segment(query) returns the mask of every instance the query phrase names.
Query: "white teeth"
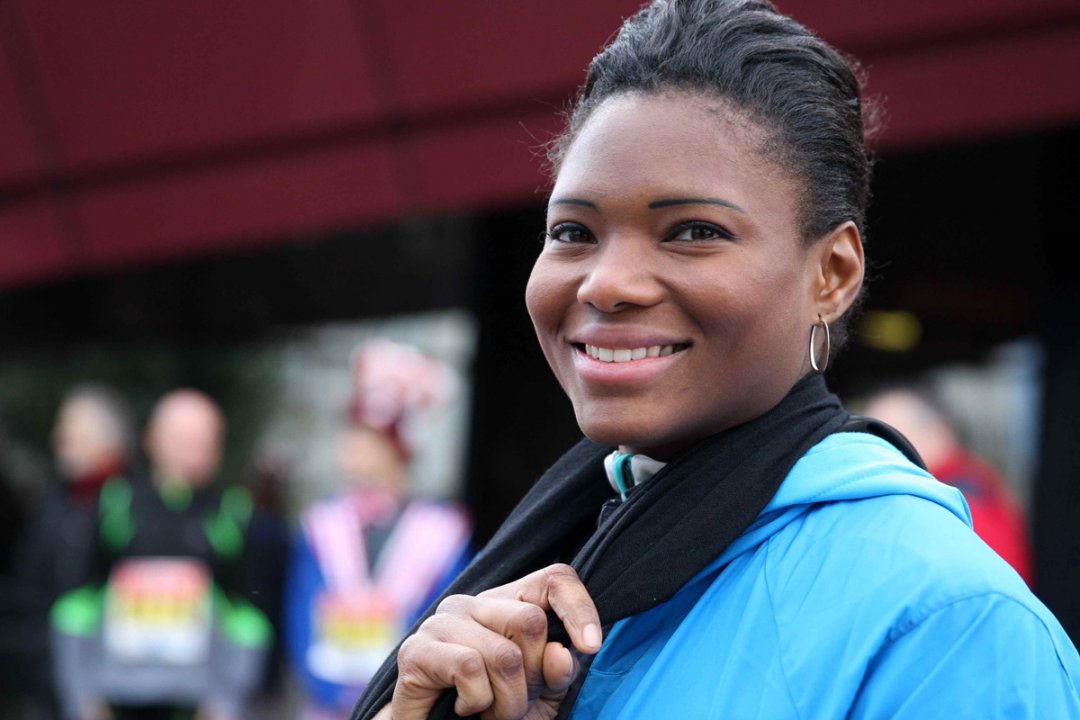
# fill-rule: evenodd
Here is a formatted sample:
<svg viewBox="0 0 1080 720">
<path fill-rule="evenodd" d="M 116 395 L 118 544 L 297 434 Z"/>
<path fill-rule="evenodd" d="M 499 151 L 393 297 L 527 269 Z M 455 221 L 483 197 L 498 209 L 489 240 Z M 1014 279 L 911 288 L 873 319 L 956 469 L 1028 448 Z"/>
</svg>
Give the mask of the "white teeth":
<svg viewBox="0 0 1080 720">
<path fill-rule="evenodd" d="M 619 348 L 605 348 L 586 344 L 584 347 L 586 354 L 595 359 L 605 362 L 623 362 L 666 356 L 674 353 L 674 345 L 640 347 L 631 349 Z"/>
</svg>

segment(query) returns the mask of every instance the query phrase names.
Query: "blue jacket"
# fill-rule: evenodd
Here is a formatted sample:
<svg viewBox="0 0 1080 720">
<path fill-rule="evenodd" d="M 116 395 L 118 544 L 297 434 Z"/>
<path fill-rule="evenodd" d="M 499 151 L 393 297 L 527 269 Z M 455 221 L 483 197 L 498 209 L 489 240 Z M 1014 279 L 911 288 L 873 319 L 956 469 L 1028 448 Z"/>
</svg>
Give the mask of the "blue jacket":
<svg viewBox="0 0 1080 720">
<path fill-rule="evenodd" d="M 799 718 L 1080 718 L 1080 657 L 1058 622 L 1011 568 L 974 535 L 967 506 L 959 492 L 934 480 L 883 440 L 860 432 L 830 435 L 800 459 L 760 517 L 727 551 L 666 603 L 613 625 L 592 665 L 572 714 L 572 718 L 731 718 L 736 720 Z"/>
</svg>

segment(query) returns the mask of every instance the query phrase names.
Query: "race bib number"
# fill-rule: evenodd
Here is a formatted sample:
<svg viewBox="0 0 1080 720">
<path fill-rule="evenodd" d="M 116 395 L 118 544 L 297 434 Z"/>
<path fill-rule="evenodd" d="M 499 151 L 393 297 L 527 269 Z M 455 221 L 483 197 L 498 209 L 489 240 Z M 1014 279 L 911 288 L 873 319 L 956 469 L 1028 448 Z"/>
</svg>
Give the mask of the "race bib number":
<svg viewBox="0 0 1080 720">
<path fill-rule="evenodd" d="M 344 685 L 361 686 L 367 683 L 400 638 L 401 628 L 394 604 L 386 597 L 374 592 L 354 592 L 349 594 L 325 594 L 317 600 L 314 610 L 314 638 L 308 653 L 309 666 L 313 674 L 325 680 Z"/>
<path fill-rule="evenodd" d="M 212 582 L 209 570 L 201 561 L 184 558 L 139 558 L 125 561 L 114 569 L 107 586 L 104 622 L 104 640 L 106 652 L 115 659 L 128 662 L 156 662 L 180 665 L 189 665 L 205 662 L 208 657 L 212 626 Z"/>
</svg>

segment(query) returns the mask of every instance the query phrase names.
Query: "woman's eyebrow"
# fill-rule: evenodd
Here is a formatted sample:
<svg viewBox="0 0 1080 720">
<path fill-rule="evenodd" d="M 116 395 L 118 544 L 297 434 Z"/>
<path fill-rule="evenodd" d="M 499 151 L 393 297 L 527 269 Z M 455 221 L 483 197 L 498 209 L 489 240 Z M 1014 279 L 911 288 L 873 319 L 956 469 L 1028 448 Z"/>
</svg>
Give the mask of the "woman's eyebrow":
<svg viewBox="0 0 1080 720">
<path fill-rule="evenodd" d="M 717 198 L 672 198 L 651 202 L 648 206 L 649 209 L 660 209 L 674 206 L 704 204 L 718 205 L 745 213 L 745 210 L 736 204 L 728 201 Z"/>
<path fill-rule="evenodd" d="M 553 198 L 549 201 L 549 205 L 573 205 L 580 206 L 592 209 L 598 209 L 598 206 L 594 203 L 587 200 L 576 198 Z"/>
</svg>

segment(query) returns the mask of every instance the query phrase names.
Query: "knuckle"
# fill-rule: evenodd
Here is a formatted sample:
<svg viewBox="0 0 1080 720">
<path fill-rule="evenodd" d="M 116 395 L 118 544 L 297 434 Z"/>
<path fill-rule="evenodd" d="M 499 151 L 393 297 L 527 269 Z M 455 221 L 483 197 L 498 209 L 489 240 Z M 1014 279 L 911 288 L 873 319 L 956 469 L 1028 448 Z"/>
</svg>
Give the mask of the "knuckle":
<svg viewBox="0 0 1080 720">
<path fill-rule="evenodd" d="M 546 568 L 547 580 L 554 582 L 565 582 L 569 581 L 580 582 L 577 574 L 573 567 L 564 563 L 557 563 Z"/>
<path fill-rule="evenodd" d="M 402 668 L 407 668 L 413 666 L 418 658 L 423 652 L 418 650 L 417 645 L 424 643 L 414 635 L 406 639 L 400 646 L 397 657 L 399 672 L 403 672 Z"/>
<path fill-rule="evenodd" d="M 448 630 L 454 627 L 461 619 L 445 615 L 440 615 L 436 614 L 424 621 L 417 633 L 418 635 L 427 636 L 439 639 L 444 638 Z"/>
<path fill-rule="evenodd" d="M 535 605 L 527 604 L 518 610 L 515 623 L 519 632 L 525 639 L 536 640 L 547 636 L 547 615 L 542 609 Z"/>
<path fill-rule="evenodd" d="M 417 641 L 412 638 L 421 638 L 425 636 L 436 635 L 437 633 L 435 632 L 440 624 L 440 619 L 437 615 L 434 615 L 424 620 L 413 635 L 407 638 L 406 641 L 413 640 L 414 644 Z"/>
<path fill-rule="evenodd" d="M 470 649 L 461 653 L 457 660 L 457 666 L 454 674 L 466 680 L 476 680 L 483 676 L 484 672 L 484 663 L 482 658 L 478 652 Z"/>
<path fill-rule="evenodd" d="M 457 594 L 448 596 L 440 602 L 437 608 L 437 613 L 456 613 L 462 609 L 472 598 L 466 595 Z"/>
<path fill-rule="evenodd" d="M 492 588 L 483 591 L 477 594 L 476 598 L 483 598 L 496 597 L 500 596 L 503 590 L 503 586 L 500 586 Z"/>
<path fill-rule="evenodd" d="M 515 678 L 523 672 L 524 666 L 523 656 L 519 648 L 513 643 L 508 642 L 499 644 L 492 654 L 492 659 L 494 667 L 503 678 L 510 679 Z"/>
</svg>

